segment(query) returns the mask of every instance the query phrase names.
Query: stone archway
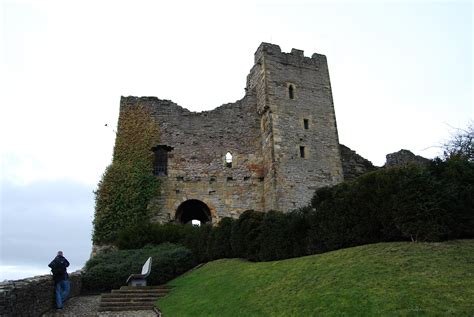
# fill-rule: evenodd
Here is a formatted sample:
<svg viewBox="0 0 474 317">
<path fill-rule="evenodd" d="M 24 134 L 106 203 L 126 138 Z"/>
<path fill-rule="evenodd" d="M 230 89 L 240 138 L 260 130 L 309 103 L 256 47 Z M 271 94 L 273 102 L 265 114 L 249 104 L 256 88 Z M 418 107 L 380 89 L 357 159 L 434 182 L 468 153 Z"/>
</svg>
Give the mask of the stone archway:
<svg viewBox="0 0 474 317">
<path fill-rule="evenodd" d="M 203 202 L 199 200 L 193 199 L 189 199 L 191 200 L 187 200 L 180 204 L 176 211 L 175 218 L 176 221 L 182 224 L 187 224 L 192 222 L 192 220 L 199 220 L 201 224 L 208 223 L 212 222 L 212 218 L 210 210 L 208 206 Z"/>
</svg>

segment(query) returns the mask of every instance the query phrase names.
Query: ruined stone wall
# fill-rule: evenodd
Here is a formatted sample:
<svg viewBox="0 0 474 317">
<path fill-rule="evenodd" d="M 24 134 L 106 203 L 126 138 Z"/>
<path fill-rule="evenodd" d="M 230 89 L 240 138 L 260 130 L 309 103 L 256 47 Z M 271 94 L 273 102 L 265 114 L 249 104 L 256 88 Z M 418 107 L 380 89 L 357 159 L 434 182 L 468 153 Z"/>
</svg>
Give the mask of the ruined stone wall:
<svg viewBox="0 0 474 317">
<path fill-rule="evenodd" d="M 248 209 L 263 210 L 262 191 L 263 191 L 260 128 L 260 123 L 255 108 L 256 98 L 249 92 L 243 99 L 234 103 L 224 105 L 214 110 L 197 113 L 183 108 L 168 100 L 162 100 L 152 97 L 138 98 L 132 97 L 122 98 L 122 104 L 134 104 L 141 103 L 148 106 L 160 126 L 161 143 L 173 147 L 168 156 L 168 177 L 162 177 L 163 182 L 161 195 L 151 203 L 150 207 L 155 213 L 154 221 L 167 222 L 174 220 L 176 211 L 180 204 L 187 200 L 196 199 L 205 203 L 210 209 L 213 221 L 217 223 L 223 216 L 238 217 L 239 214 Z M 226 167 L 225 156 L 228 151 L 233 155 L 232 167 Z"/>
<path fill-rule="evenodd" d="M 340 143 L 340 151 L 341 155 L 344 178 L 344 180 L 351 180 L 356 178 L 366 173 L 379 169 L 379 167 L 374 166 L 370 161 L 364 158 L 348 147 Z"/>
<path fill-rule="evenodd" d="M 386 162 L 384 166 L 385 167 L 391 167 L 398 166 L 400 167 L 405 166 L 411 164 L 421 165 L 425 165 L 429 163 L 430 160 L 420 156 L 418 156 L 414 154 L 410 151 L 409 150 L 401 149 L 400 151 L 392 153 L 386 155 Z"/>
<path fill-rule="evenodd" d="M 324 55 L 315 54 L 310 58 L 304 56 L 303 51 L 293 49 L 291 53 L 282 53 L 278 45 L 262 43 L 255 55 L 255 64 L 259 66 L 254 69 L 248 82 L 258 90 L 264 90 L 264 93 L 257 93 L 257 97 L 262 99 L 257 102 L 258 110 L 262 115 L 262 138 L 264 142 L 262 149 L 266 168 L 270 170 L 267 174 L 270 189 L 265 194 L 266 210 L 270 209 L 267 202 L 274 199 L 272 208 L 286 211 L 306 205 L 318 187 L 335 184 L 343 179 L 334 107 L 326 59 Z M 300 153 L 300 147 L 304 147 L 304 158 Z M 293 96 L 288 92 L 291 84 L 293 91 Z M 304 120 L 307 120 L 307 130 L 304 125 Z"/>
<path fill-rule="evenodd" d="M 54 290 L 54 282 L 51 274 L 18 280 L 4 282 L 0 283 L 0 316 L 10 317 L 17 316 L 23 316 L 28 317 L 35 316 L 39 316 L 55 307 Z M 82 285 L 82 271 L 77 271 L 69 275 L 71 288 L 70 297 L 76 296 L 80 294 Z"/>
</svg>

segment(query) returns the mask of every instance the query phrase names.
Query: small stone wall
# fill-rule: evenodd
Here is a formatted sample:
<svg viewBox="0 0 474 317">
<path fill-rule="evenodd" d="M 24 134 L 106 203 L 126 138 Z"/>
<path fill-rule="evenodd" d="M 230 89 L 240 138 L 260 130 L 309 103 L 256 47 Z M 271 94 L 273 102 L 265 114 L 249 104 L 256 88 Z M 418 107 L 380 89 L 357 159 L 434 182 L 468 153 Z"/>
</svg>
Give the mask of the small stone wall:
<svg viewBox="0 0 474 317">
<path fill-rule="evenodd" d="M 9 281 L 0 283 L 0 316 L 10 317 L 11 316 L 39 316 L 55 307 L 54 294 L 54 282 L 51 275 L 44 275 L 13 281 Z M 82 281 L 82 271 L 77 271 L 69 275 L 71 284 L 70 298 L 79 295 L 81 291 Z"/>
</svg>

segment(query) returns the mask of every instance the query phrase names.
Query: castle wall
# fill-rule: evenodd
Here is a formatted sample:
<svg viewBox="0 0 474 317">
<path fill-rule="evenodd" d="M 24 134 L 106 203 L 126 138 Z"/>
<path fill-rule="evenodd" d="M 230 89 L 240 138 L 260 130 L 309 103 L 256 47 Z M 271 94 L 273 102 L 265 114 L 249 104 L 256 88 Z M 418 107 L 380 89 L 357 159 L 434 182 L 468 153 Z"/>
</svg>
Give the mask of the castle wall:
<svg viewBox="0 0 474 317">
<path fill-rule="evenodd" d="M 155 214 L 154 221 L 167 222 L 175 219 L 175 212 L 181 203 L 190 199 L 196 199 L 205 203 L 210 209 L 213 221 L 216 222 L 223 217 L 238 217 L 239 214 L 248 209 L 263 210 L 262 191 L 263 191 L 260 128 L 260 124 L 255 107 L 255 96 L 249 93 L 241 100 L 234 103 L 224 105 L 214 110 L 197 113 L 183 108 L 170 101 L 151 97 L 139 98 L 132 97 L 122 98 L 121 104 L 136 104 L 140 102 L 148 107 L 160 126 L 161 142 L 174 148 L 168 155 L 168 177 L 162 177 L 161 195 L 151 202 L 150 207 Z M 226 167 L 225 156 L 228 151 L 233 155 L 232 167 Z"/>
</svg>

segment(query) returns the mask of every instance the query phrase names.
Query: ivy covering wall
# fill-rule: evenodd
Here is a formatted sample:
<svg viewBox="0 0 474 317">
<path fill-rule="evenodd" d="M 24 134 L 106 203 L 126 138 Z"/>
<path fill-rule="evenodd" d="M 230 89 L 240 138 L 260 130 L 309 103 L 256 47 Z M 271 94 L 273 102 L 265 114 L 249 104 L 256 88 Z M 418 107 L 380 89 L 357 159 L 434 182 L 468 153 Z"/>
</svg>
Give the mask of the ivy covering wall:
<svg viewBox="0 0 474 317">
<path fill-rule="evenodd" d="M 140 104 L 131 106 L 125 106 L 121 109 L 112 162 L 106 169 L 95 192 L 95 217 L 93 223 L 93 242 L 98 244 L 115 242 L 118 231 L 129 227 L 133 227 L 143 222 L 149 222 L 150 216 L 147 207 L 149 200 L 159 193 L 159 179 L 153 175 L 153 153 L 150 149 L 159 143 L 159 127 L 147 108 Z"/>
</svg>

